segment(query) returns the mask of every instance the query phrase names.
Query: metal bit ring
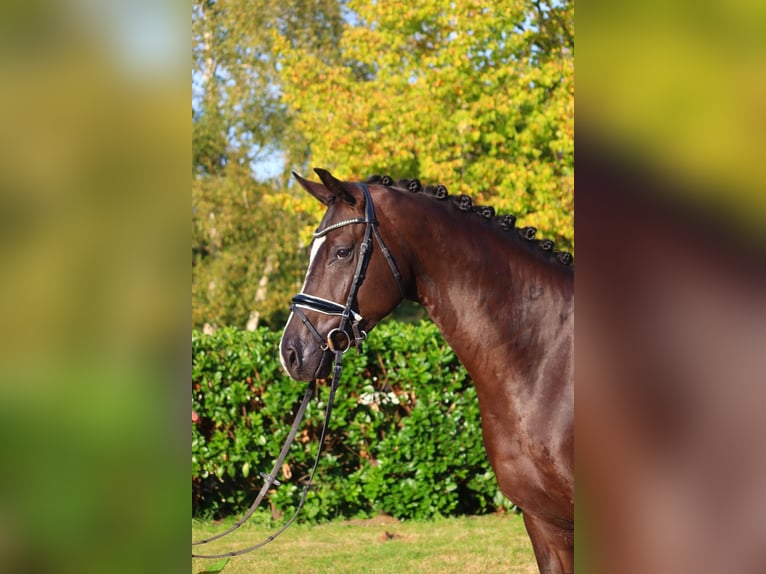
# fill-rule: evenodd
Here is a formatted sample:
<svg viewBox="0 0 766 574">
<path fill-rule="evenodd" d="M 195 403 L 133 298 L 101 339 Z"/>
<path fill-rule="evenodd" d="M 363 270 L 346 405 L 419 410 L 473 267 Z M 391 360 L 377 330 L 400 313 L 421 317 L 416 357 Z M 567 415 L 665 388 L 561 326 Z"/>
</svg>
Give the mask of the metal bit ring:
<svg viewBox="0 0 766 574">
<path fill-rule="evenodd" d="M 351 338 L 347 332 L 338 328 L 333 328 L 328 334 L 326 339 L 327 345 L 330 351 L 335 352 L 339 350 L 336 346 L 333 340 L 333 336 L 337 333 L 341 333 L 345 336 L 347 344 L 345 349 L 340 350 L 344 353 L 348 351 L 352 346 L 352 342 Z"/>
</svg>

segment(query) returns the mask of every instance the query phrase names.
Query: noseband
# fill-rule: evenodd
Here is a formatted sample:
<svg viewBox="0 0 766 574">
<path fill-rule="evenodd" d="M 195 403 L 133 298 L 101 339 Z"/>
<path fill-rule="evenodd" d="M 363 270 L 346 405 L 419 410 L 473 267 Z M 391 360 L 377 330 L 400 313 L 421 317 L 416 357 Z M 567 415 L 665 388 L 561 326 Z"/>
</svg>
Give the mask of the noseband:
<svg viewBox="0 0 766 574">
<path fill-rule="evenodd" d="M 388 248 L 380 235 L 371 195 L 366 184 L 359 182 L 365 201 L 365 217 L 346 220 L 331 225 L 323 229 L 315 231 L 313 235 L 314 239 L 323 237 L 332 231 L 348 225 L 357 224 L 365 224 L 365 232 L 363 241 L 360 246 L 359 259 L 345 305 L 301 292 L 292 298 L 291 310 L 303 323 L 319 343 L 322 351 L 346 351 L 354 345 L 360 353 L 362 343 L 368 334 L 360 327 L 365 322 L 363 317 L 354 309 L 358 292 L 365 278 L 373 247 L 372 238 L 376 240 L 397 282 L 402 298 L 404 298 L 404 290 L 401 279 L 401 275 Z M 332 329 L 323 337 L 303 312 L 304 309 L 341 318 L 339 326 Z M 337 334 L 345 337 L 345 341 L 334 341 Z M 353 337 L 346 330 L 350 325 Z"/>
</svg>

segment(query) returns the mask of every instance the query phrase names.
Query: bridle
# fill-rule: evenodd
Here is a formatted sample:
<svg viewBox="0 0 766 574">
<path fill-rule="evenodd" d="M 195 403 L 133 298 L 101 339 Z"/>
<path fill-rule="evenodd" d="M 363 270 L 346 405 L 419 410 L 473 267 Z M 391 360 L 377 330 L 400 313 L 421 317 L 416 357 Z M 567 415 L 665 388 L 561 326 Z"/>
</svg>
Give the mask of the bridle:
<svg viewBox="0 0 766 574">
<path fill-rule="evenodd" d="M 365 224 L 364 238 L 361 244 L 359 259 L 345 305 L 315 296 L 299 293 L 293 297 L 290 309 L 303 323 L 318 341 L 323 352 L 333 352 L 334 358 L 332 381 L 316 457 L 302 493 L 299 503 L 294 513 L 277 532 L 258 543 L 243 549 L 217 554 L 192 554 L 192 558 L 226 558 L 248 553 L 269 543 L 278 537 L 294 522 L 303 506 L 313 482 L 325 441 L 335 395 L 341 379 L 343 355 L 354 345 L 361 354 L 361 346 L 367 335 L 361 327 L 365 320 L 355 309 L 358 292 L 365 278 L 372 252 L 374 236 L 396 280 L 403 299 L 404 289 L 399 271 L 379 232 L 371 195 L 366 184 L 359 182 L 365 203 L 364 217 L 345 220 L 316 231 L 313 235 L 315 239 L 325 236 L 332 231 L 348 225 Z M 192 546 L 205 544 L 223 537 L 238 529 L 256 510 L 272 485 L 280 485 L 276 477 L 289 451 L 312 395 L 316 380 L 312 380 L 308 385 L 286 440 L 270 474 L 260 473 L 265 481 L 255 500 L 243 517 L 225 531 L 205 539 L 193 542 Z M 338 327 L 331 329 L 324 338 L 301 310 L 304 309 L 342 318 Z M 332 339 L 338 334 L 344 335 L 346 339 L 341 346 Z M 346 330 L 350 325 L 353 337 Z"/>
<path fill-rule="evenodd" d="M 360 247 L 359 259 L 345 305 L 311 295 L 300 293 L 292 298 L 291 310 L 303 323 L 318 342 L 322 351 L 334 352 L 340 348 L 345 352 L 353 346 L 361 353 L 361 346 L 367 335 L 361 327 L 364 322 L 363 317 L 354 309 L 358 292 L 365 278 L 372 251 L 374 237 L 397 282 L 402 298 L 404 298 L 404 290 L 400 273 L 389 250 L 380 234 L 371 195 L 366 184 L 359 182 L 365 201 L 365 213 L 363 218 L 354 218 L 338 222 L 320 230 L 315 231 L 313 235 L 314 239 L 320 238 L 337 229 L 354 224 L 365 224 L 365 235 Z M 305 309 L 341 318 L 339 326 L 331 330 L 323 337 L 302 311 Z M 340 345 L 336 344 L 334 337 L 339 334 L 345 336 L 346 340 Z M 346 329 L 351 326 L 352 336 Z"/>
</svg>

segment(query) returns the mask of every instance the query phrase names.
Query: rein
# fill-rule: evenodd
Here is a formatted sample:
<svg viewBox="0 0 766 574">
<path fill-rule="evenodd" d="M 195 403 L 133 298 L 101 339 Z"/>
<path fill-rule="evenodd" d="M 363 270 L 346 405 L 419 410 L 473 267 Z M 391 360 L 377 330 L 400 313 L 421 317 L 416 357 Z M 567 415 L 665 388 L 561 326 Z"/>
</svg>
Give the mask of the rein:
<svg viewBox="0 0 766 574">
<path fill-rule="evenodd" d="M 257 544 L 238 550 L 215 554 L 198 554 L 192 553 L 192 558 L 202 558 L 213 559 L 237 556 L 253 551 L 271 542 L 283 533 L 296 519 L 304 505 L 309 491 L 313 485 L 313 481 L 324 445 L 328 428 L 334 400 L 342 372 L 342 359 L 343 351 L 337 351 L 335 355 L 335 362 L 327 407 L 320 436 L 318 450 L 308 479 L 305 483 L 298 506 L 288 521 L 274 534 L 269 536 Z M 211 537 L 192 543 L 192 546 L 203 545 L 226 536 L 234 531 L 247 521 L 259 506 L 268 490 L 274 485 L 280 485 L 276 478 L 278 472 L 294 440 L 308 404 L 312 396 L 312 387 L 316 381 L 311 381 L 308 385 L 305 393 L 287 438 L 270 474 L 260 473 L 265 482 L 255 500 L 245 515 L 227 530 Z"/>
<path fill-rule="evenodd" d="M 361 345 L 368 335 L 360 326 L 364 321 L 363 317 L 351 308 L 355 306 L 358 291 L 365 277 L 372 251 L 372 237 L 376 240 L 397 281 L 402 297 L 404 292 L 400 273 L 379 232 L 371 196 L 366 183 L 360 183 L 365 201 L 365 217 L 345 220 L 314 232 L 314 238 L 322 237 L 334 230 L 352 224 L 366 224 L 364 239 L 360 247 L 360 257 L 345 305 L 307 294 L 299 293 L 292 299 L 291 310 L 299 318 L 318 341 L 323 352 L 332 352 L 335 356 L 329 397 L 319 440 L 317 454 L 297 507 L 293 514 L 276 533 L 253 545 L 239 550 L 215 554 L 192 554 L 192 558 L 208 558 L 213 559 L 231 557 L 251 552 L 271 542 L 283 533 L 296 519 L 304 505 L 315 476 L 326 437 L 336 392 L 341 379 L 343 355 L 354 345 L 361 354 Z M 266 481 L 246 514 L 227 530 L 205 539 L 193 542 L 192 546 L 203 545 L 226 536 L 236 530 L 249 519 L 261 503 L 269 489 L 280 484 L 276 477 L 289 451 L 313 393 L 312 389 L 317 380 L 312 380 L 308 385 L 288 435 L 271 471 L 268 475 L 260 473 Z M 342 317 L 339 326 L 331 329 L 324 338 L 303 312 L 302 308 L 328 315 Z M 338 333 L 346 337 L 345 345 L 336 345 L 334 338 Z M 351 336 L 346 329 L 350 326 L 352 331 Z"/>
</svg>

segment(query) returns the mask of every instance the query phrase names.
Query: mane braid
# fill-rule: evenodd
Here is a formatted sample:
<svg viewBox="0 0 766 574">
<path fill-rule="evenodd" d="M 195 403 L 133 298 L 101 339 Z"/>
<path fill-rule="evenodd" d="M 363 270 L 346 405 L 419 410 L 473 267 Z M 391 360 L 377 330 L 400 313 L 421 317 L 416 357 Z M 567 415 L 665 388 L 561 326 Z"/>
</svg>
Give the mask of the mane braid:
<svg viewBox="0 0 766 574">
<path fill-rule="evenodd" d="M 553 241 L 549 239 L 543 239 L 538 243 L 538 247 L 541 251 L 546 252 L 551 252 L 553 249 L 555 245 Z"/>
<path fill-rule="evenodd" d="M 495 212 L 494 207 L 490 206 L 474 206 L 473 209 L 474 213 L 475 213 L 486 219 L 491 220 L 495 216 Z"/>
<path fill-rule="evenodd" d="M 466 195 L 462 195 L 452 196 L 450 198 L 454 204 L 458 207 L 459 211 L 468 212 L 472 211 L 472 201 L 470 197 Z"/>
<path fill-rule="evenodd" d="M 533 240 L 536 234 L 537 230 L 534 226 L 527 226 L 520 229 L 519 228 L 519 232 L 520 236 L 529 241 Z"/>
<path fill-rule="evenodd" d="M 502 230 L 507 232 L 511 230 L 515 227 L 516 216 L 509 214 L 504 214 L 506 215 L 497 216 L 493 219 L 493 223 L 497 224 Z"/>
<path fill-rule="evenodd" d="M 388 187 L 395 187 L 410 193 L 419 193 L 440 201 L 448 200 L 461 212 L 474 214 L 479 216 L 493 226 L 505 232 L 515 231 L 527 246 L 546 260 L 568 267 L 573 266 L 573 256 L 568 251 L 555 251 L 555 243 L 549 239 L 536 239 L 537 228 L 530 226 L 515 228 L 517 217 L 512 214 L 497 215 L 493 206 L 473 205 L 472 200 L 469 196 L 461 194 L 457 195 L 450 195 L 445 185 L 423 185 L 419 179 L 400 179 L 395 181 L 388 175 L 372 175 L 364 181 L 368 184 L 378 184 Z"/>
</svg>

